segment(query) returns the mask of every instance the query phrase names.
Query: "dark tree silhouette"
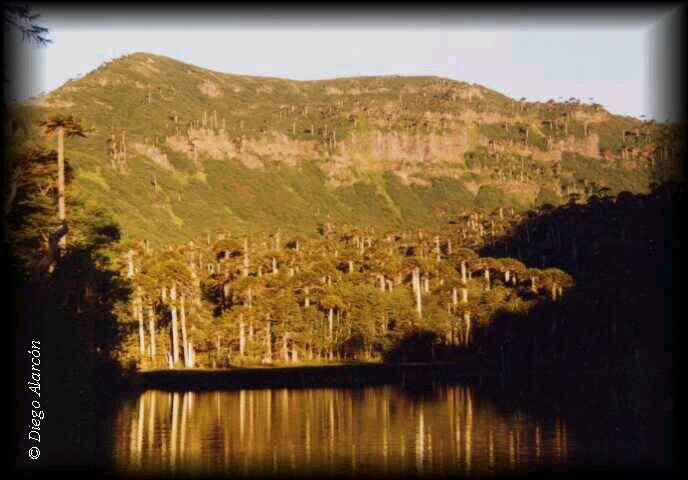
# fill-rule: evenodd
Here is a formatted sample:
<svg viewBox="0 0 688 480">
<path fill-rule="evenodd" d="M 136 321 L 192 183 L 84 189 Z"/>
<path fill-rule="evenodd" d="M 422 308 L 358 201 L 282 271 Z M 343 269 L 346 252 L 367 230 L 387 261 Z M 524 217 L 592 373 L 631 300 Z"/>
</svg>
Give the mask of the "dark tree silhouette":
<svg viewBox="0 0 688 480">
<path fill-rule="evenodd" d="M 33 11 L 28 5 L 20 5 L 8 2 L 3 2 L 2 6 L 3 12 L 3 29 L 12 28 L 20 32 L 24 41 L 27 41 L 39 46 L 45 46 L 53 42 L 47 35 L 49 31 L 47 28 L 36 24 L 35 21 L 41 16 Z"/>
</svg>

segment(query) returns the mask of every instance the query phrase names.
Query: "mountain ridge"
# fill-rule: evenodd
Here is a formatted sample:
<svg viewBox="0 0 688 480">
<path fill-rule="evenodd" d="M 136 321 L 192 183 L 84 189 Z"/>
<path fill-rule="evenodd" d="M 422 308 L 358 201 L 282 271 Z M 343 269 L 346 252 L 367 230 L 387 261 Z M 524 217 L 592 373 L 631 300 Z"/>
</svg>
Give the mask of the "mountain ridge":
<svg viewBox="0 0 688 480">
<path fill-rule="evenodd" d="M 67 159 L 75 169 L 75 185 L 90 200 L 111 207 L 127 237 L 179 242 L 213 229 L 234 227 L 247 230 L 283 227 L 311 233 L 317 224 L 328 221 L 391 227 L 442 224 L 464 208 L 510 205 L 525 208 L 543 202 L 562 203 L 571 195 L 589 196 L 597 189 L 646 191 L 663 156 L 656 146 L 666 126 L 611 114 L 598 105 L 571 100 L 563 103 L 518 101 L 482 86 L 431 76 L 376 76 L 313 80 L 296 80 L 220 73 L 158 55 L 139 52 L 115 59 L 45 95 L 14 109 L 14 136 L 37 138 L 33 127 L 39 119 L 58 114 L 78 116 L 92 130 L 87 139 L 67 140 Z"/>
</svg>

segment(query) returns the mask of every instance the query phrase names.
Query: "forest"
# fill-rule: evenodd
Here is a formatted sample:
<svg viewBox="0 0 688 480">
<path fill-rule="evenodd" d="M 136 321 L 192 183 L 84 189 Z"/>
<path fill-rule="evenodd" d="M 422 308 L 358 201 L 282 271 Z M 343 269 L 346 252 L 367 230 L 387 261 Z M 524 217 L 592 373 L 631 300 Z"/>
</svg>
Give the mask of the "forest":
<svg viewBox="0 0 688 480">
<path fill-rule="evenodd" d="M 649 193 L 612 192 L 607 188 L 588 189 L 584 200 L 575 192 L 561 205 L 544 204 L 526 211 L 492 200 L 493 192 L 483 192 L 488 208 L 468 207 L 440 227 L 393 229 L 324 221 L 309 236 L 278 227 L 266 235 L 239 233 L 232 226 L 206 231 L 184 243 L 155 245 L 147 240 L 125 239 L 108 206 L 95 204 L 80 191 L 64 151 L 64 138 L 90 134 L 75 118 L 57 116 L 38 125 L 58 149 L 39 141 L 8 147 L 6 166 L 13 175 L 3 211 L 16 318 L 33 319 L 33 324 L 18 322 L 18 343 L 38 336 L 32 325 L 40 325 L 40 337 L 46 339 L 45 355 L 54 361 L 46 370 L 49 388 L 62 389 L 75 400 L 59 413 L 52 428 L 75 429 L 86 439 L 101 401 L 114 391 L 126 389 L 126 379 L 135 372 L 166 369 L 202 369 L 365 362 L 398 363 L 475 360 L 496 366 L 502 374 L 516 377 L 537 372 L 618 371 L 671 368 L 673 346 L 671 317 L 680 253 L 676 227 L 684 196 L 683 181 L 654 183 Z"/>
<path fill-rule="evenodd" d="M 440 229 L 425 228 L 393 230 L 326 222 L 310 235 L 283 233 L 280 228 L 265 236 L 233 234 L 230 228 L 208 231 L 187 243 L 154 247 L 147 241 L 122 240 L 118 226 L 104 208 L 86 204 L 75 189 L 66 195 L 72 172 L 64 157 L 64 136 L 86 136 L 87 132 L 71 117 L 57 117 L 39 124 L 46 134 L 58 137 L 58 152 L 34 144 L 11 153 L 21 172 L 5 208 L 7 232 L 14 263 L 27 288 L 49 293 L 77 338 L 86 339 L 86 351 L 134 371 L 167 368 L 219 368 L 240 366 L 353 361 L 401 361 L 453 359 L 466 354 L 499 360 L 514 349 L 534 363 L 576 358 L 580 366 L 659 353 L 657 314 L 661 312 L 663 295 L 658 281 L 669 277 L 666 243 L 671 237 L 670 212 L 682 198 L 683 184 L 663 183 L 647 194 L 621 193 L 612 197 L 607 189 L 593 190 L 583 204 L 574 193 L 565 205 L 546 204 L 525 212 L 506 207 L 468 209 Z M 617 351 L 604 344 L 614 337 Z M 573 333 L 586 336 L 571 343 Z M 69 201 L 69 224 L 67 228 L 66 197 Z"/>
<path fill-rule="evenodd" d="M 610 362 L 659 355 L 665 347 L 658 318 L 665 295 L 657 279 L 667 278 L 665 251 L 666 227 L 662 213 L 681 198 L 681 188 L 667 184 L 648 195 L 623 194 L 613 198 L 593 198 L 584 205 L 571 204 L 519 215 L 504 208 L 489 212 L 468 212 L 441 232 L 423 230 L 384 232 L 325 224 L 317 237 L 283 236 L 278 232 L 268 238 L 233 238 L 229 232 L 216 232 L 189 244 L 153 250 L 144 243 L 121 243 L 115 267 L 132 289 L 123 327 L 129 331 L 118 358 L 137 364 L 138 368 L 210 367 L 352 360 L 427 361 L 469 353 L 496 359 L 498 351 L 518 352 L 536 363 L 564 360 L 583 366 L 608 366 Z M 627 285 L 626 276 L 638 277 Z"/>
</svg>

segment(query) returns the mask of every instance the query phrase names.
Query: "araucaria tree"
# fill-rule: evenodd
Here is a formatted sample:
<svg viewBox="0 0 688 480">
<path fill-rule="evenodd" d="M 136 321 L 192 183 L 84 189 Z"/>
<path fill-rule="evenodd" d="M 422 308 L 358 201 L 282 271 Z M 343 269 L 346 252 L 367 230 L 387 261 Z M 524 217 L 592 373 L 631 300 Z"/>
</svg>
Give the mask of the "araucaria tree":
<svg viewBox="0 0 688 480">
<path fill-rule="evenodd" d="M 85 137 L 85 131 L 79 122 L 72 116 L 54 116 L 46 120 L 41 121 L 39 124 L 42 128 L 45 135 L 49 137 L 56 137 L 57 141 L 57 152 L 58 176 L 57 180 L 58 202 L 58 208 L 57 217 L 64 230 L 58 242 L 60 252 L 65 250 L 67 243 L 67 231 L 65 187 L 65 167 L 64 144 L 65 136 L 70 137 L 78 136 Z"/>
</svg>

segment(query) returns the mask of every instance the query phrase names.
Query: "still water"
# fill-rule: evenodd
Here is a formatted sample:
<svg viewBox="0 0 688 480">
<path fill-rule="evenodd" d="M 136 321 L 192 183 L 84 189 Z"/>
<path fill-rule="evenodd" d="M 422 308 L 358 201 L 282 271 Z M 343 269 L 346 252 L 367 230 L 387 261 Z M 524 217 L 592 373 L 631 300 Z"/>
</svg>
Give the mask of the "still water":
<svg viewBox="0 0 688 480">
<path fill-rule="evenodd" d="M 568 426 L 559 418 L 536 418 L 517 411 L 498 410 L 488 399 L 480 397 L 471 385 L 443 385 L 422 393 L 390 385 L 359 388 L 276 389 L 202 392 L 169 392 L 150 390 L 123 402 L 112 420 L 111 454 L 116 468 L 121 471 L 187 475 L 196 473 L 210 475 L 343 475 L 397 474 L 428 475 L 468 475 L 479 476 L 565 466 L 576 444 Z"/>
</svg>

